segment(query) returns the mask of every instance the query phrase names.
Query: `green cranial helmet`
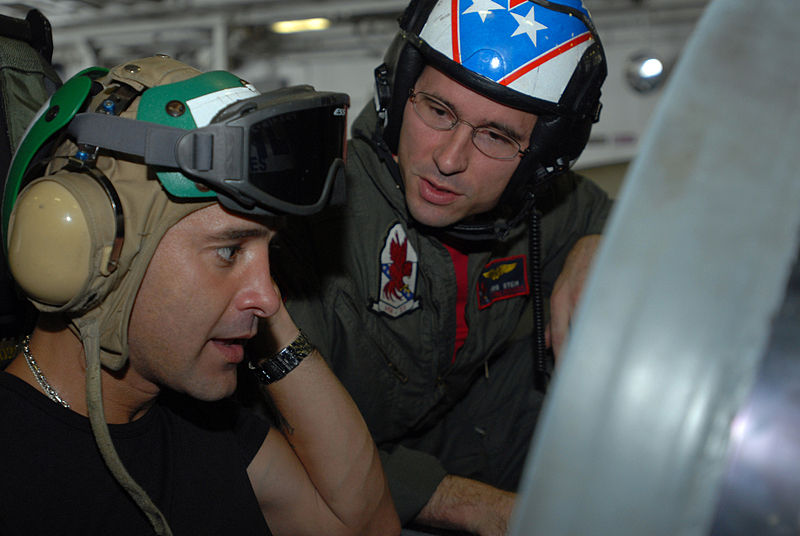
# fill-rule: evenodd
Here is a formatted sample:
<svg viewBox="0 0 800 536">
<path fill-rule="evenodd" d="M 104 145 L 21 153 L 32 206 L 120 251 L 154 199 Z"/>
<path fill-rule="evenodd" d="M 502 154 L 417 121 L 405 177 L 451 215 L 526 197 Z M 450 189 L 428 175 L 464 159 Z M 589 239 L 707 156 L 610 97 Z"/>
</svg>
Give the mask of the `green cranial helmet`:
<svg viewBox="0 0 800 536">
<path fill-rule="evenodd" d="M 313 213 L 326 205 L 342 167 L 348 100 L 347 95 L 317 91 L 306 85 L 261 94 L 240 78 L 223 70 L 204 73 L 163 55 L 126 62 L 110 70 L 96 68 L 85 70 L 66 82 L 47 104 L 27 132 L 12 163 L 3 199 L 3 239 L 13 276 L 40 311 L 68 313 L 75 323 L 88 316 L 100 320 L 104 365 L 119 369 L 126 360 L 127 324 L 133 300 L 153 251 L 166 230 L 188 213 L 218 201 L 229 210 L 252 215 Z M 53 139 L 57 147 L 48 158 L 47 170 L 37 164 Z M 46 250 L 48 259 L 37 258 Z"/>
</svg>

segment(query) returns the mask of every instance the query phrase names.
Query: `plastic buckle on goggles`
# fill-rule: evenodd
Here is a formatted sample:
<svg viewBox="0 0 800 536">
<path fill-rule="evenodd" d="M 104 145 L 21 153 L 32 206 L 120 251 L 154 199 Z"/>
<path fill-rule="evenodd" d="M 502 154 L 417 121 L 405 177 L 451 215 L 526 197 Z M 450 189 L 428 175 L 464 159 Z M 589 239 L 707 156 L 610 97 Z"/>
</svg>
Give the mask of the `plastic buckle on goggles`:
<svg viewBox="0 0 800 536">
<path fill-rule="evenodd" d="M 77 142 L 142 157 L 145 164 L 180 169 L 183 173 L 217 193 L 220 203 L 231 210 L 251 214 L 288 214 L 305 215 L 317 212 L 328 203 L 337 176 L 342 172 L 346 142 L 346 122 L 349 97 L 344 93 L 318 92 L 310 86 L 295 86 L 274 91 L 236 102 L 221 110 L 209 125 L 190 130 L 122 117 L 95 113 L 77 113 L 67 128 Z"/>
</svg>

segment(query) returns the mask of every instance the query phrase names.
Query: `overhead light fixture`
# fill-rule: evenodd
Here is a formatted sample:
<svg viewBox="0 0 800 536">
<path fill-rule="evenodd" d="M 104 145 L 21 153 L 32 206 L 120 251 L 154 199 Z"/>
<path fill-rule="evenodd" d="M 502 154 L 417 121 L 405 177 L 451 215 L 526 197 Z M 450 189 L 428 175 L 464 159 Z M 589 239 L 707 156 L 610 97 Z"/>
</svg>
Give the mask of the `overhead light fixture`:
<svg viewBox="0 0 800 536">
<path fill-rule="evenodd" d="M 330 27 L 331 21 L 326 18 L 311 18 L 309 19 L 279 21 L 272 24 L 271 28 L 273 32 L 284 34 L 293 33 L 324 30 Z"/>
<path fill-rule="evenodd" d="M 640 52 L 633 55 L 629 58 L 625 68 L 625 76 L 630 86 L 636 91 L 642 93 L 648 93 L 657 89 L 662 86 L 667 76 L 667 68 L 664 62 L 657 56 L 653 54 Z"/>
</svg>

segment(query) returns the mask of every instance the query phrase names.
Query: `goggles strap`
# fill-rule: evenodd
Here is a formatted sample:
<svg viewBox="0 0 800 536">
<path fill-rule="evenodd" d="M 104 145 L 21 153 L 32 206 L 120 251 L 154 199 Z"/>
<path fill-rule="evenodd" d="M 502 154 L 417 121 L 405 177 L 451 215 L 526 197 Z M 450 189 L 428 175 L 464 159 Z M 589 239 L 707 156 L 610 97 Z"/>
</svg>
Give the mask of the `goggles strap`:
<svg viewBox="0 0 800 536">
<path fill-rule="evenodd" d="M 89 113 L 81 113 L 75 115 L 68 127 L 68 132 L 74 136 L 78 144 L 86 144 L 110 150 L 143 157 L 146 164 L 178 168 L 178 164 L 175 158 L 175 147 L 179 139 L 188 132 L 184 129 L 109 115 Z"/>
<path fill-rule="evenodd" d="M 121 84 L 113 87 L 108 95 L 95 107 L 95 112 L 104 116 L 118 116 L 128 108 L 135 98 L 139 96 L 141 92 L 126 84 Z M 94 167 L 98 153 L 100 144 L 94 144 L 82 143 L 78 140 L 78 150 L 76 157 L 90 167 Z M 99 82 L 94 82 L 99 86 Z"/>
</svg>

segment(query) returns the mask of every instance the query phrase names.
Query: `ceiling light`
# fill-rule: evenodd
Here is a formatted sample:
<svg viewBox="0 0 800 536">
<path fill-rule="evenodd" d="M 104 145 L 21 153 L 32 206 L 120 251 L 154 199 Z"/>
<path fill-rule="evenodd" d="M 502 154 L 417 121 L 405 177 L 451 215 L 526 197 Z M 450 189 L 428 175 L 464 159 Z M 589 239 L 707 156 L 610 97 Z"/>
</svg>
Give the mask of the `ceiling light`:
<svg viewBox="0 0 800 536">
<path fill-rule="evenodd" d="M 652 78 L 657 77 L 661 75 L 663 71 L 663 63 L 657 58 L 649 58 L 642 62 L 639 68 L 639 75 L 643 78 Z"/>
<path fill-rule="evenodd" d="M 628 59 L 625 69 L 625 76 L 630 86 L 636 91 L 642 93 L 647 93 L 657 89 L 662 86 L 667 76 L 667 69 L 665 64 L 660 58 L 653 54 L 640 52 L 633 55 Z"/>
<path fill-rule="evenodd" d="M 283 34 L 310 31 L 326 30 L 331 24 L 330 19 L 324 18 L 311 18 L 309 19 L 279 21 L 272 24 L 271 27 L 272 31 Z"/>
</svg>

